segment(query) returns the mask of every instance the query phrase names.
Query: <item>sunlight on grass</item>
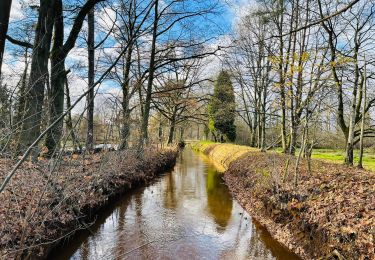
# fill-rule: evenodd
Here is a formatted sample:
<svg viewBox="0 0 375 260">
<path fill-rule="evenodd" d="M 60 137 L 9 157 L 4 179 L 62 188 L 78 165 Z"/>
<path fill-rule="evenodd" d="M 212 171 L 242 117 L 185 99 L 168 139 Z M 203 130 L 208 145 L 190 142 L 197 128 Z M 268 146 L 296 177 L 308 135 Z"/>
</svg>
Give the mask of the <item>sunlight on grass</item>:
<svg viewBox="0 0 375 260">
<path fill-rule="evenodd" d="M 193 149 L 201 152 L 205 152 L 208 155 L 218 164 L 223 166 L 223 168 L 218 170 L 223 171 L 229 167 L 229 164 L 243 155 L 251 151 L 259 151 L 259 149 L 254 148 L 247 146 L 236 145 L 227 143 L 216 143 L 208 141 L 202 141 L 193 145 Z"/>
<path fill-rule="evenodd" d="M 254 148 L 247 146 L 236 145 L 230 144 L 223 144 L 215 143 L 211 141 L 199 141 L 192 145 L 193 149 L 201 152 L 208 151 L 212 158 L 214 158 L 217 163 L 227 168 L 231 162 L 235 160 L 246 153 L 252 151 L 259 151 L 259 149 Z M 345 156 L 345 151 L 341 149 L 314 149 L 313 152 L 312 158 L 338 164 L 343 164 Z M 365 150 L 363 160 L 363 165 L 365 169 L 370 170 L 375 172 L 375 153 L 371 151 Z M 359 150 L 355 150 L 354 154 L 355 158 L 355 166 L 358 162 Z M 281 153 L 283 149 L 279 148 L 275 148 L 274 151 Z M 299 150 L 298 148 L 295 154 L 298 154 Z"/>
<path fill-rule="evenodd" d="M 345 155 L 345 150 L 339 149 L 314 149 L 313 151 L 312 158 L 339 164 L 343 164 L 344 163 Z M 363 160 L 363 164 L 364 168 L 368 170 L 375 171 L 375 155 L 374 153 L 369 151 L 365 151 L 364 154 Z M 354 154 L 355 158 L 355 165 L 357 165 L 358 161 L 359 154 L 359 150 L 355 150 Z M 279 148 L 274 149 L 274 150 L 281 153 L 283 149 Z M 296 154 L 298 154 L 299 150 L 300 149 L 297 149 Z"/>
<path fill-rule="evenodd" d="M 324 149 L 317 149 L 313 151 L 312 159 L 313 158 L 329 161 L 335 163 L 343 163 L 345 158 L 345 152 L 344 150 Z M 363 164 L 364 168 L 370 170 L 375 171 L 375 154 L 371 153 L 365 151 L 363 158 Z M 357 165 L 359 156 L 359 152 L 357 149 L 354 154 L 355 158 L 355 165 Z"/>
</svg>

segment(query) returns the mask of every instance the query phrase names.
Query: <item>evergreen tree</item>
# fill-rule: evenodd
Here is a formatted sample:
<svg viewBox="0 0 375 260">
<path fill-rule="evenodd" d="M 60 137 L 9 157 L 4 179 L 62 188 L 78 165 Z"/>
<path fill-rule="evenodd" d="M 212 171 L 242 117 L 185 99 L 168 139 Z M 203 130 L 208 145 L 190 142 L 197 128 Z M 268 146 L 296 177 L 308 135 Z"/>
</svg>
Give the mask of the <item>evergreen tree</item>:
<svg viewBox="0 0 375 260">
<path fill-rule="evenodd" d="M 234 124 L 235 118 L 235 97 L 234 92 L 229 73 L 225 71 L 221 71 L 215 83 L 214 92 L 209 105 L 209 128 L 215 139 L 215 141 L 220 141 L 222 142 L 227 141 L 234 142 L 236 138 L 236 128 Z"/>
</svg>

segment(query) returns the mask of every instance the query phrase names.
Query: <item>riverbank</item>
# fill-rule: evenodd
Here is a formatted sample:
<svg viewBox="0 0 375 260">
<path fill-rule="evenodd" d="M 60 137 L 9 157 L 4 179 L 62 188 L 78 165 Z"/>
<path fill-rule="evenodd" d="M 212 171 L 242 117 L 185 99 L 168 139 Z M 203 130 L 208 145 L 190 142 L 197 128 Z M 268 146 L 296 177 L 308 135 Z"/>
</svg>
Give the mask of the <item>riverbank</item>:
<svg viewBox="0 0 375 260">
<path fill-rule="evenodd" d="M 0 259 L 12 259 L 18 256 L 35 258 L 45 256 L 52 247 L 61 239 L 71 235 L 77 230 L 89 227 L 89 222 L 94 220 L 98 212 L 111 201 L 132 188 L 149 182 L 159 174 L 171 168 L 176 163 L 177 151 L 173 149 L 163 150 L 158 150 L 154 148 L 147 148 L 141 156 L 137 155 L 136 151 L 123 151 L 105 152 L 93 155 L 64 157 L 59 162 L 58 168 L 51 172 L 51 161 L 42 160 L 35 164 L 24 163 L 5 191 L 0 194 L 0 255 Z M 1 160 L 0 180 L 2 180 L 11 167 L 12 162 L 8 160 Z"/>
<path fill-rule="evenodd" d="M 295 158 L 273 152 L 263 153 L 247 147 L 225 144 L 199 143 L 194 147 L 219 162 L 225 162 L 225 173 L 224 178 L 232 193 L 243 207 L 258 221 L 267 229 L 274 238 L 304 259 L 374 259 L 375 207 L 375 175 L 371 172 L 316 160 L 312 161 L 312 171 L 310 175 L 306 162 L 302 160 L 298 173 L 299 179 L 297 189 L 292 186 L 295 164 Z M 283 183 L 283 177 L 288 168 L 288 173 Z M 288 159 L 290 159 L 288 167 L 286 167 Z M 237 151 L 242 151 L 240 157 Z"/>
</svg>

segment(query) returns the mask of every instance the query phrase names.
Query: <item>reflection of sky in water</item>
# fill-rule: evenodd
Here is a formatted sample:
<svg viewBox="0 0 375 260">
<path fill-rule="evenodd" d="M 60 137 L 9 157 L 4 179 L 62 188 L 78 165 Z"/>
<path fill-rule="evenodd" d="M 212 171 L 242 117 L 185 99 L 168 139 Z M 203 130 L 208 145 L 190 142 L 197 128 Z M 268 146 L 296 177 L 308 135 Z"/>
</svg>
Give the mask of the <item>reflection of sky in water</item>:
<svg viewBox="0 0 375 260">
<path fill-rule="evenodd" d="M 107 217 L 93 227 L 94 235 L 84 237 L 71 242 L 62 252 L 56 252 L 56 259 L 204 259 L 275 259 L 275 255 L 280 259 L 292 259 L 291 255 L 271 240 L 264 231 L 255 228 L 249 216 L 231 196 L 220 175 L 206 160 L 202 160 L 200 156 L 189 150 L 184 150 L 182 158 L 178 159 L 176 166 L 173 172 L 162 177 L 158 181 L 146 188 L 141 188 L 125 198 L 118 205 Z"/>
</svg>

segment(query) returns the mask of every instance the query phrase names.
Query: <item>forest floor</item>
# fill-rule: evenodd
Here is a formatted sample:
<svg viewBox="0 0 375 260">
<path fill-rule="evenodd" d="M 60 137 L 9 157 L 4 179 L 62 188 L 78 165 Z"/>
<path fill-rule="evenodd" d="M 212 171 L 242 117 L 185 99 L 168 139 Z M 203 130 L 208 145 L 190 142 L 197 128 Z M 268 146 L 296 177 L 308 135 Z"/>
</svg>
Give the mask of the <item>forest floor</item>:
<svg viewBox="0 0 375 260">
<path fill-rule="evenodd" d="M 342 165 L 325 162 L 321 160 L 312 160 L 312 172 L 309 173 L 306 161 L 302 160 L 298 172 L 298 184 L 296 188 L 292 185 L 295 171 L 295 158 L 275 152 L 262 153 L 251 148 L 226 144 L 201 143 L 196 145 L 195 148 L 205 153 L 219 163 L 225 163 L 226 170 L 224 178 L 234 196 L 245 209 L 270 232 L 273 237 L 304 259 L 375 259 L 374 245 L 375 241 L 375 174 L 368 171 Z M 232 154 L 248 149 L 239 156 Z M 287 172 L 287 176 L 283 182 L 283 177 Z M 286 167 L 289 160 L 289 167 Z"/>
<path fill-rule="evenodd" d="M 93 221 L 100 209 L 106 206 L 109 202 L 133 187 L 149 182 L 160 173 L 172 167 L 176 163 L 177 149 L 169 149 L 159 150 L 155 148 L 146 148 L 141 157 L 134 151 L 127 150 L 123 151 L 103 152 L 91 155 L 77 155 L 67 156 L 58 161 L 59 165 L 51 171 L 52 160 L 41 160 L 36 163 L 25 162 L 18 171 L 6 189 L 0 195 L 0 259 L 13 259 L 17 256 L 28 257 L 39 257 L 46 256 L 48 250 L 56 244 L 60 239 L 73 234 L 77 230 L 86 228 L 90 225 L 86 222 Z M 0 183 L 10 170 L 15 161 L 0 158 Z"/>
</svg>

